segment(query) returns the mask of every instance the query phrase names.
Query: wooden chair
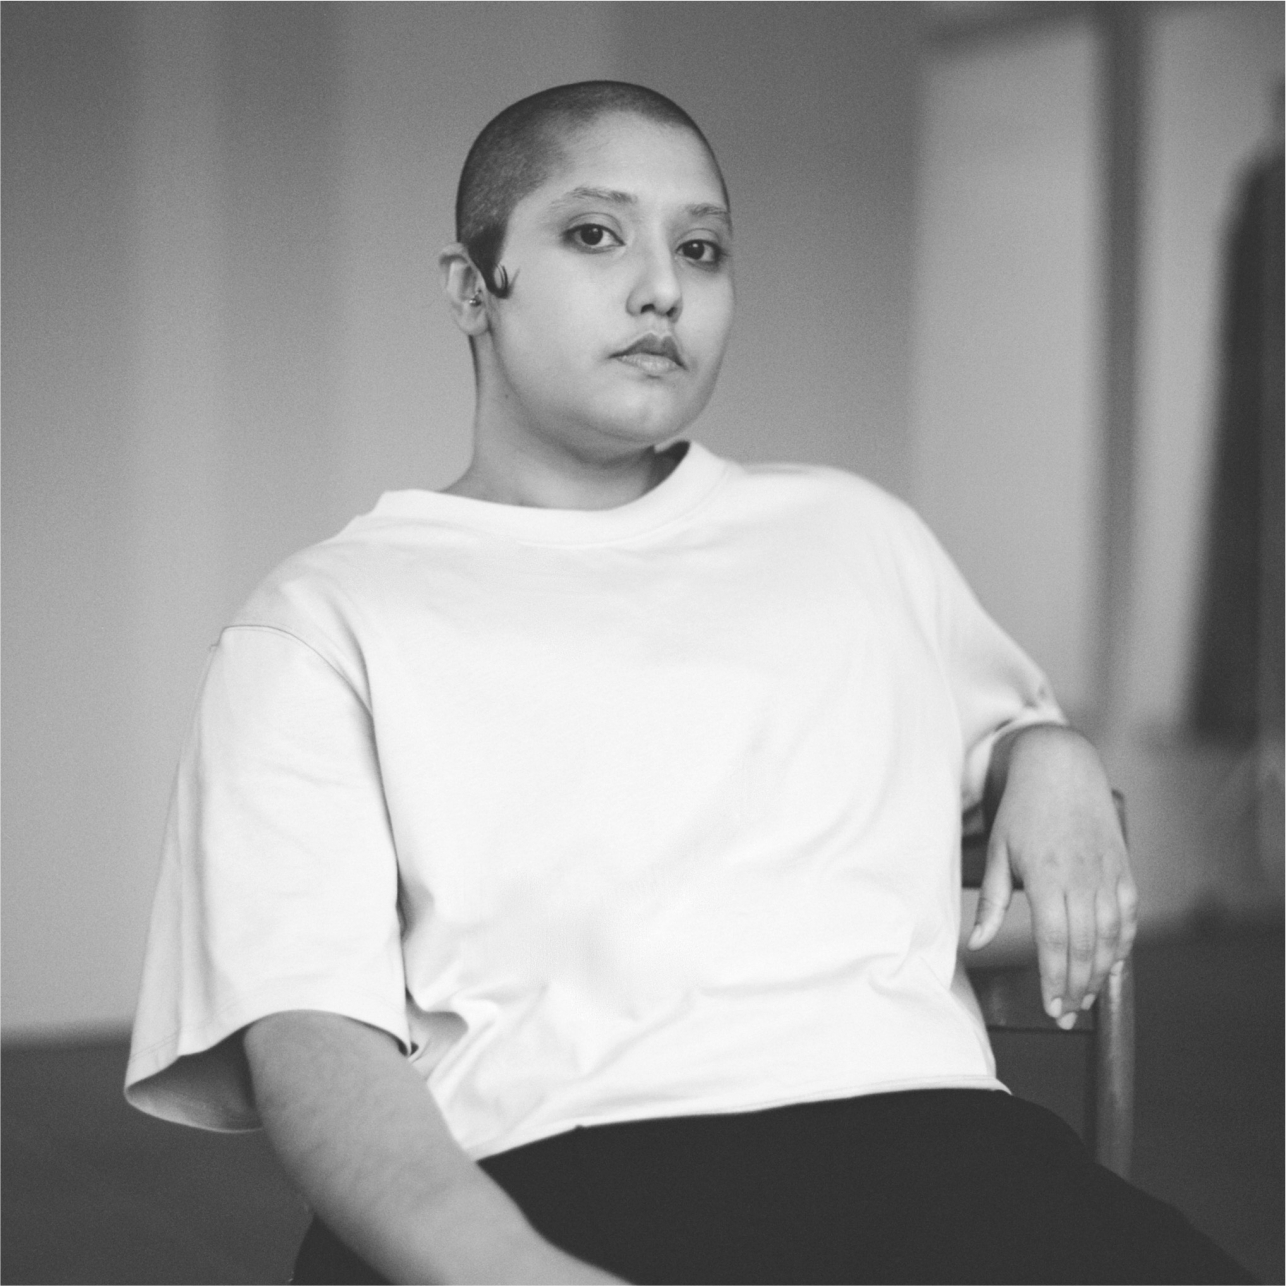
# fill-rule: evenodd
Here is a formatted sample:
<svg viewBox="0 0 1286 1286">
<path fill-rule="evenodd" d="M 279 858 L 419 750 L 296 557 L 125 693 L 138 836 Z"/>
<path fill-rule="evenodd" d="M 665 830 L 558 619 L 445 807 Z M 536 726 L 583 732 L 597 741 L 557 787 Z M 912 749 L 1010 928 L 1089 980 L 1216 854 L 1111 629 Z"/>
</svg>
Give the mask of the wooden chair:
<svg viewBox="0 0 1286 1286">
<path fill-rule="evenodd" d="M 1123 1177 L 1129 1177 L 1133 1129 L 1134 1055 L 1134 1008 L 1132 965 L 1128 959 L 1120 975 L 1109 977 L 1091 1010 L 1079 1015 L 1075 1027 L 1065 1033 L 1043 1010 L 1036 967 L 970 969 L 970 978 L 990 1032 L 1028 1032 L 1030 1040 L 1061 1041 L 1081 1046 L 1086 1065 L 1084 1100 L 1084 1138 L 1099 1162 Z M 985 868 L 988 835 L 981 831 L 965 835 L 962 854 L 963 885 L 967 889 L 979 888 Z M 1119 792 L 1113 793 L 1124 834 L 1124 802 Z"/>
</svg>

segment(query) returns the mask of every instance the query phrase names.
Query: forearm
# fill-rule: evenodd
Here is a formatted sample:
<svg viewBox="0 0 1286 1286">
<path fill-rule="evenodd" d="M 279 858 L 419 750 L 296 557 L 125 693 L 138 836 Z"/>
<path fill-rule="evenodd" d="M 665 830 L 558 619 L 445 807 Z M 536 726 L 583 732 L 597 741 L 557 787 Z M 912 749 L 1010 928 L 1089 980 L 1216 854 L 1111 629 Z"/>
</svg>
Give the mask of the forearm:
<svg viewBox="0 0 1286 1286">
<path fill-rule="evenodd" d="M 394 1282 L 614 1281 L 540 1239 L 511 1199 L 458 1147 L 422 1081 L 387 1035 L 341 1016 L 305 1010 L 272 1015 L 248 1027 L 244 1039 L 258 1110 L 281 1163 L 323 1220 L 361 1256 Z"/>
</svg>

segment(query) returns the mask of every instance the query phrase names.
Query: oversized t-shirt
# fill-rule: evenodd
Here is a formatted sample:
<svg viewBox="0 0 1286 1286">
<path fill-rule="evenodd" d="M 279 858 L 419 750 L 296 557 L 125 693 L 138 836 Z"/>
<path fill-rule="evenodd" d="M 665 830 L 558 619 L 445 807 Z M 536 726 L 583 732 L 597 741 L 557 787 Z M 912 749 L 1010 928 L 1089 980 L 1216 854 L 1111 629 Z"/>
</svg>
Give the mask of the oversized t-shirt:
<svg viewBox="0 0 1286 1286">
<path fill-rule="evenodd" d="M 386 1031 L 401 1044 L 464 1150 L 478 1158 L 583 1125 L 660 1116 L 745 1111 L 801 1101 L 924 1087 L 998 1087 L 984 1026 L 956 976 L 961 812 L 978 801 L 995 736 L 1020 724 L 1061 719 L 1041 672 L 984 612 L 928 530 L 904 504 L 846 472 L 816 467 L 730 464 L 693 442 L 667 479 L 632 504 L 596 511 L 524 508 L 417 490 L 390 493 L 336 536 L 290 559 L 267 579 L 213 647 L 174 790 L 126 1089 L 134 1105 L 166 1118 L 223 1130 L 258 1124 L 234 1034 L 261 1016 L 291 1008 L 337 1012 Z"/>
</svg>

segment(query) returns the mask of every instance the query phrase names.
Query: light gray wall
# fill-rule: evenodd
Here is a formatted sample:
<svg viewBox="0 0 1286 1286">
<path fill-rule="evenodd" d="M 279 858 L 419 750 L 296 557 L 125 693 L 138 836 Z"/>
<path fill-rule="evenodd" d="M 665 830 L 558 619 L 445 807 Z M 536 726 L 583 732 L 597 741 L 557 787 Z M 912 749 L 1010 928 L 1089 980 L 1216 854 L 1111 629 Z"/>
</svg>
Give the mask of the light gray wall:
<svg viewBox="0 0 1286 1286">
<path fill-rule="evenodd" d="M 3 490 L 5 714 L 3 947 L 5 1016 L 23 1024 L 118 1016 L 138 952 L 137 933 L 151 878 L 150 863 L 132 854 L 141 779 L 133 737 L 135 523 L 132 453 L 134 335 L 127 324 L 132 298 L 131 47 L 117 9 L 38 6 L 5 11 L 3 57 L 3 370 L 0 382 L 5 439 Z"/>
<path fill-rule="evenodd" d="M 913 270 L 918 69 L 922 6 L 911 4 L 688 4 L 660 9 L 650 4 L 620 6 L 623 74 L 674 96 L 708 132 L 730 186 L 736 230 L 737 322 L 718 390 L 699 427 L 711 447 L 743 459 L 794 458 L 851 468 L 906 496 L 910 485 L 911 283 Z"/>
<path fill-rule="evenodd" d="M 738 228 L 739 323 L 720 392 L 696 431 L 716 449 L 748 458 L 798 458 L 847 465 L 906 492 L 917 6 L 466 4 L 415 5 L 9 5 L 4 14 L 4 490 L 5 610 L 4 1021 L 6 1034 L 75 1031 L 130 1019 L 169 785 L 205 654 L 221 623 L 275 561 L 334 530 L 388 487 L 445 485 L 464 467 L 472 402 L 467 350 L 438 302 L 434 256 L 448 238 L 455 176 L 472 136 L 499 107 L 546 84 L 602 76 L 634 77 L 672 93 L 708 130 L 729 176 Z"/>
<path fill-rule="evenodd" d="M 1196 637 L 1197 603 L 1208 525 L 1223 317 L 1227 242 L 1248 164 L 1274 145 L 1281 149 L 1280 98 L 1283 69 L 1284 7 L 1277 3 L 1165 6 L 1156 16 L 1147 69 L 1146 157 L 1140 351 L 1140 492 L 1136 520 L 1136 562 L 1129 667 L 1130 723 L 1154 734 L 1174 734 L 1185 715 Z"/>
<path fill-rule="evenodd" d="M 1099 578 L 1103 459 L 1100 374 L 1103 187 L 1098 142 L 1098 35 L 1087 16 L 946 44 L 926 56 L 919 199 L 915 346 L 914 497 L 923 515 L 953 554 L 985 605 L 1045 669 L 1070 716 L 1077 720 L 1095 707 L 1095 639 L 1100 629 Z"/>
<path fill-rule="evenodd" d="M 1125 701 L 1104 752 L 1115 779 L 1129 796 L 1149 915 L 1156 921 L 1176 920 L 1198 905 L 1236 914 L 1280 916 L 1286 872 L 1283 849 L 1281 741 L 1254 747 L 1195 742 L 1186 727 L 1209 512 L 1220 372 L 1227 238 L 1247 164 L 1269 146 L 1281 147 L 1280 88 L 1283 71 L 1283 5 L 1275 3 L 1157 5 L 1147 47 L 1144 141 L 1143 239 L 1140 272 L 1138 483 L 1134 516 L 1134 561 L 1127 637 Z"/>
</svg>

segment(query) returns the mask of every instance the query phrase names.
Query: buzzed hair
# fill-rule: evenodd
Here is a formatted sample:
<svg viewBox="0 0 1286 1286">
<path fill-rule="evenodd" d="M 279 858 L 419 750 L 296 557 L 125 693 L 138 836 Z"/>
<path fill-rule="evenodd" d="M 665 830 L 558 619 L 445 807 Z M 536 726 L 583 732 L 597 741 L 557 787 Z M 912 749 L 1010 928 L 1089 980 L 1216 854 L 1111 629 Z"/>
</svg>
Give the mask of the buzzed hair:
<svg viewBox="0 0 1286 1286">
<path fill-rule="evenodd" d="M 456 194 L 456 238 L 465 248 L 493 296 L 505 298 L 513 285 L 504 269 L 497 270 L 510 216 L 517 203 L 546 179 L 567 134 L 610 114 L 627 114 L 690 131 L 700 140 L 709 155 L 727 200 L 726 187 L 708 140 L 689 115 L 670 99 L 644 86 L 614 81 L 587 81 L 558 86 L 538 92 L 507 107 L 483 128 L 466 157 Z"/>
</svg>

